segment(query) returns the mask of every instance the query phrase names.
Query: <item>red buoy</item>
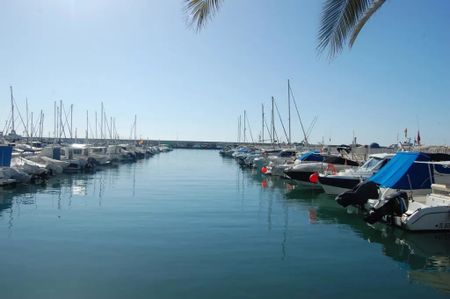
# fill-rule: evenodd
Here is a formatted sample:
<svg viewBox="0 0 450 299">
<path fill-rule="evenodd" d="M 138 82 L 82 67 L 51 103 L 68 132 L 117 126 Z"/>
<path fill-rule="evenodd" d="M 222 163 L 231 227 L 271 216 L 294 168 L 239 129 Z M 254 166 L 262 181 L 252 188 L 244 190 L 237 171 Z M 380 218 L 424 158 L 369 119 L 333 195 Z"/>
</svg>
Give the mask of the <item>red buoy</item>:
<svg viewBox="0 0 450 299">
<path fill-rule="evenodd" d="M 317 172 L 315 172 L 311 174 L 309 178 L 309 181 L 314 184 L 317 184 L 318 182 L 319 177 Z"/>
<path fill-rule="evenodd" d="M 264 175 L 267 171 L 267 168 L 268 167 L 264 166 L 261 168 L 261 171 Z"/>
<path fill-rule="evenodd" d="M 267 186 L 267 181 L 263 180 L 261 183 L 262 188 L 266 188 Z"/>
</svg>

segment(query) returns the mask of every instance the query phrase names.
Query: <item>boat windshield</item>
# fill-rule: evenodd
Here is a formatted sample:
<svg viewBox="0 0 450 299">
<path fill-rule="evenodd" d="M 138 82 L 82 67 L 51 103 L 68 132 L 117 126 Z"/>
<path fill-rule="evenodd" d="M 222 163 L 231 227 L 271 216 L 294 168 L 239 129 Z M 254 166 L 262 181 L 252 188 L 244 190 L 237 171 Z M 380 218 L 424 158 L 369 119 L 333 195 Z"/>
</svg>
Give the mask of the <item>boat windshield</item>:
<svg viewBox="0 0 450 299">
<path fill-rule="evenodd" d="M 365 170 L 367 171 L 371 170 L 375 170 L 379 168 L 382 164 L 383 160 L 379 158 L 378 158 L 373 157 L 368 160 L 361 166 L 361 170 Z"/>
</svg>

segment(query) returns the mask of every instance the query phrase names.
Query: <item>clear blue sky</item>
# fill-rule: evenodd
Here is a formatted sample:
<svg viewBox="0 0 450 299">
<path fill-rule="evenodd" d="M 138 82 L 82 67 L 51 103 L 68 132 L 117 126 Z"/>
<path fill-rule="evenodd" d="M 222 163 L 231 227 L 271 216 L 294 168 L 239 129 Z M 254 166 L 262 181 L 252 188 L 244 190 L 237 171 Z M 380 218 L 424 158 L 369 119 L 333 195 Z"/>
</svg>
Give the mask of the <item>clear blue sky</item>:
<svg viewBox="0 0 450 299">
<path fill-rule="evenodd" d="M 0 113 L 1 130 L 9 114 L 9 85 L 13 85 L 16 99 L 24 112 L 25 98 L 28 97 L 31 109 L 37 114 L 41 108 L 46 113 L 45 134 L 53 130 L 53 101 L 62 99 L 66 105 L 74 103 L 75 121 L 79 133 L 85 130 L 85 114 L 100 110 L 100 101 L 104 102 L 107 114 L 116 117 L 120 135 L 128 138 L 135 113 L 138 118 L 138 135 L 155 139 L 235 140 L 237 133 L 237 117 L 246 108 L 255 139 L 260 130 L 260 103 L 269 106 L 271 96 L 275 96 L 283 116 L 287 120 L 287 78 L 291 79 L 292 85 L 304 122 L 308 125 L 317 114 L 318 121 L 311 135 L 311 141 L 329 140 L 333 143 L 350 143 L 354 131 L 360 143 L 376 141 L 383 144 L 394 143 L 405 127 L 415 136 L 419 125 L 423 142 L 430 144 L 450 144 L 450 0 L 388 1 L 363 29 L 353 49 L 347 49 L 333 61 L 318 57 L 315 49 L 322 1 L 314 0 L 227 0 L 214 20 L 199 34 L 187 28 L 181 0 L 16 0 L 2 2 L 0 6 L 0 97 L 3 104 Z M 299 123 L 293 112 L 293 135 L 296 140 L 302 140 Z M 278 135 L 283 134 L 278 123 Z"/>
</svg>

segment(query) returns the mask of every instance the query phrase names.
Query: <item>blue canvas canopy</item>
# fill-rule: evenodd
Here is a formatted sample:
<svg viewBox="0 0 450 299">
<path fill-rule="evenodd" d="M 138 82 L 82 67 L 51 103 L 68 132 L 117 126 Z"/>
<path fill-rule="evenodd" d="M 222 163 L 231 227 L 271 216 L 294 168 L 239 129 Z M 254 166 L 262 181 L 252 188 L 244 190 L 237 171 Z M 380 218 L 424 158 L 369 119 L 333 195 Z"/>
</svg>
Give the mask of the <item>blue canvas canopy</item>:
<svg viewBox="0 0 450 299">
<path fill-rule="evenodd" d="M 384 188 L 401 189 L 405 190 L 414 189 L 430 189 L 433 182 L 433 169 L 427 163 L 415 163 L 415 161 L 429 161 L 431 160 L 429 156 L 423 153 L 415 152 L 399 152 L 380 170 L 376 174 L 369 178 L 369 180 L 374 182 Z"/>
<path fill-rule="evenodd" d="M 304 161 L 312 161 L 321 162 L 323 161 L 325 157 L 319 153 L 314 151 L 310 151 L 298 157 L 299 160 Z"/>
</svg>

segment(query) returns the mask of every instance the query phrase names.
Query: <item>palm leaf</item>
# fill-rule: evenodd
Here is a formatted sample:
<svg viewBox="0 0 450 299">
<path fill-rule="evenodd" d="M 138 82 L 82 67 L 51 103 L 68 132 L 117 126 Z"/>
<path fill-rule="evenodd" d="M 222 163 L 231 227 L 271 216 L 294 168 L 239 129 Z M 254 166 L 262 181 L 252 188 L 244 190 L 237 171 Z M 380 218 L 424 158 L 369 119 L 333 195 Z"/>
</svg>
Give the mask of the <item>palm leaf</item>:
<svg viewBox="0 0 450 299">
<path fill-rule="evenodd" d="M 374 0 L 326 0 L 323 9 L 321 23 L 319 31 L 319 36 L 318 47 L 319 52 L 323 52 L 328 47 L 330 58 L 340 51 L 341 51 L 349 35 L 353 30 L 355 26 L 364 15 L 372 4 Z"/>
<path fill-rule="evenodd" d="M 349 42 L 349 46 L 352 47 L 358 35 L 368 20 L 385 2 L 385 0 L 375 0 L 363 17 L 359 20 L 354 29 Z"/>
<path fill-rule="evenodd" d="M 218 10 L 223 1 L 224 0 L 185 0 L 185 11 L 188 17 L 188 25 L 193 26 L 197 29 L 195 30 L 200 30 L 206 23 Z"/>
</svg>

